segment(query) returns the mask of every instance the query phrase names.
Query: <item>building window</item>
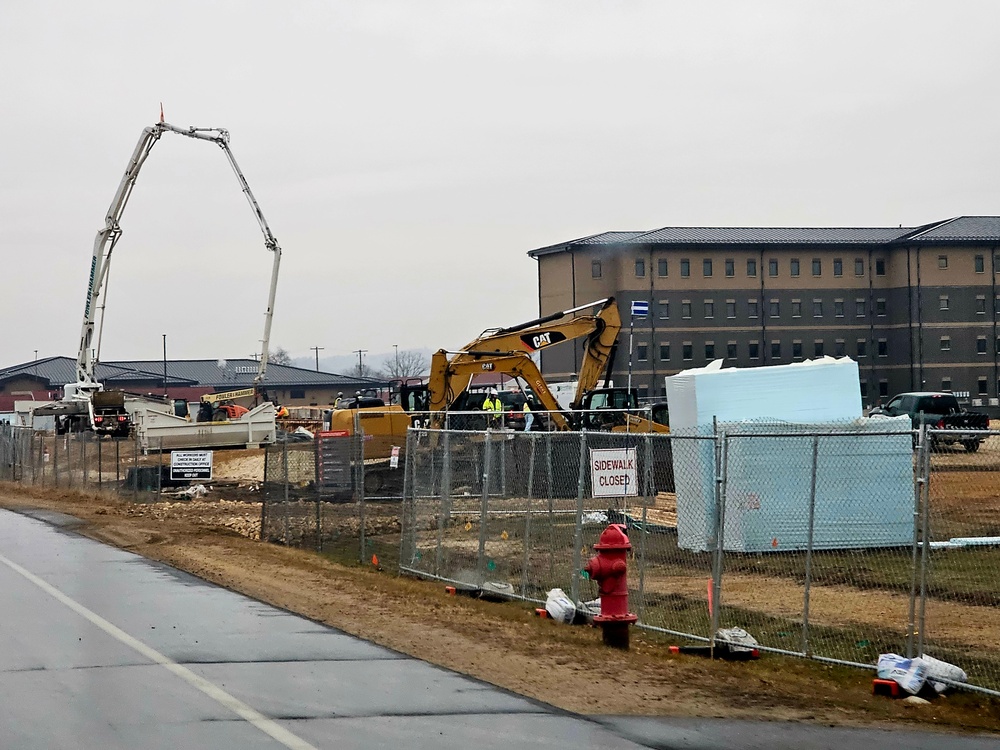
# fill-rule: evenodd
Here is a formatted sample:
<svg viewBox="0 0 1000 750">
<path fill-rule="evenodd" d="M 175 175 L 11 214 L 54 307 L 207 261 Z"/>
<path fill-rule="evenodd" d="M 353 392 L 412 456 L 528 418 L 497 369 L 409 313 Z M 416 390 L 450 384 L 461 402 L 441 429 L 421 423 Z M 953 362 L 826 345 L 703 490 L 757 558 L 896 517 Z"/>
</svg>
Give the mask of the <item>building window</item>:
<svg viewBox="0 0 1000 750">
<path fill-rule="evenodd" d="M 981 355 L 985 355 L 987 351 L 987 344 L 985 336 L 979 336 L 977 339 L 977 354 Z"/>
<path fill-rule="evenodd" d="M 866 303 L 864 299 L 856 299 L 856 317 L 864 317 L 866 314 Z"/>
<path fill-rule="evenodd" d="M 778 277 L 778 259 L 769 259 L 768 264 L 768 272 L 770 277 Z"/>
<path fill-rule="evenodd" d="M 985 261 L 983 255 L 976 255 L 974 261 L 974 267 L 976 273 L 985 273 Z"/>
<path fill-rule="evenodd" d="M 814 299 L 813 302 L 813 317 L 823 317 L 823 309 L 822 300 Z"/>
<path fill-rule="evenodd" d="M 888 383 L 887 379 L 880 379 L 879 384 L 879 394 L 880 398 L 888 398 Z"/>
<path fill-rule="evenodd" d="M 949 376 L 942 379 L 941 391 L 951 392 L 952 388 L 952 380 Z"/>
<path fill-rule="evenodd" d="M 688 361 L 692 360 L 693 354 L 693 347 L 691 342 L 684 342 L 682 346 L 682 356 L 683 360 Z"/>
<path fill-rule="evenodd" d="M 844 301 L 839 299 L 834 302 L 835 317 L 844 317 Z"/>
<path fill-rule="evenodd" d="M 758 300 L 748 300 L 748 318 L 758 318 Z"/>
<path fill-rule="evenodd" d="M 821 340 L 815 340 L 814 343 L 814 357 L 820 357 L 824 356 L 824 342 Z"/>
<path fill-rule="evenodd" d="M 661 343 L 659 349 L 659 359 L 662 361 L 670 361 L 670 343 Z"/>
<path fill-rule="evenodd" d="M 711 300 L 705 300 L 704 305 L 704 312 L 705 318 L 714 318 L 714 302 Z"/>
<path fill-rule="evenodd" d="M 801 300 L 793 299 L 791 312 L 793 318 L 801 317 L 802 311 L 801 304 Z"/>
<path fill-rule="evenodd" d="M 780 302 L 776 299 L 771 299 L 769 305 L 769 317 L 776 318 L 780 316 Z"/>
<path fill-rule="evenodd" d="M 732 319 L 736 318 L 736 304 L 735 300 L 726 300 L 726 314 L 727 318 Z"/>
<path fill-rule="evenodd" d="M 771 341 L 771 358 L 776 360 L 781 358 L 781 346 L 780 341 Z"/>
<path fill-rule="evenodd" d="M 715 360 L 715 347 L 714 342 L 705 342 L 705 356 L 706 360 Z"/>
<path fill-rule="evenodd" d="M 979 377 L 977 385 L 978 385 L 978 396 L 985 396 L 988 394 L 987 387 L 987 377 Z"/>
<path fill-rule="evenodd" d="M 712 277 L 713 273 L 713 261 L 710 259 L 703 259 L 703 277 Z"/>
<path fill-rule="evenodd" d="M 846 356 L 846 345 L 845 340 L 837 339 L 835 342 L 835 357 L 842 357 Z"/>
<path fill-rule="evenodd" d="M 735 263 L 734 259 L 725 259 L 725 276 L 730 278 L 735 276 Z"/>
<path fill-rule="evenodd" d="M 727 358 L 734 360 L 737 358 L 738 354 L 737 342 L 727 342 Z"/>
<path fill-rule="evenodd" d="M 802 344 L 800 340 L 794 340 L 792 344 L 792 355 L 793 359 L 801 359 L 803 355 L 802 354 Z"/>
<path fill-rule="evenodd" d="M 793 277 L 798 277 L 800 274 L 800 262 L 798 258 L 792 258 L 790 262 L 790 275 Z"/>
<path fill-rule="evenodd" d="M 306 398 L 306 393 L 304 389 L 291 389 L 288 396 L 292 399 L 302 399 Z"/>
<path fill-rule="evenodd" d="M 669 319 L 669 315 L 670 307 L 668 300 L 661 300 L 658 304 L 659 314 L 659 318 L 663 320 Z"/>
<path fill-rule="evenodd" d="M 882 298 L 878 298 L 876 301 L 876 316 L 886 316 L 886 299 Z"/>
<path fill-rule="evenodd" d="M 867 341 L 864 339 L 858 339 L 856 343 L 856 355 L 858 358 L 867 357 Z"/>
<path fill-rule="evenodd" d="M 683 257 L 680 261 L 680 265 L 681 277 L 686 278 L 690 277 L 690 260 Z"/>
<path fill-rule="evenodd" d="M 949 297 L 946 295 L 941 295 L 939 298 L 939 309 L 943 311 L 949 310 Z"/>
<path fill-rule="evenodd" d="M 860 387 L 862 399 L 867 399 L 868 391 L 868 384 L 867 380 L 862 380 L 860 383 Z"/>
<path fill-rule="evenodd" d="M 843 259 L 839 258 L 835 258 L 833 261 L 833 272 L 835 277 L 841 277 L 843 274 Z"/>
<path fill-rule="evenodd" d="M 1000 336 L 998 336 L 996 342 L 996 351 L 999 355 L 1000 353 Z"/>
<path fill-rule="evenodd" d="M 759 342 L 755 341 L 748 342 L 748 353 L 749 359 L 754 360 L 759 359 Z"/>
<path fill-rule="evenodd" d="M 664 277 L 668 276 L 668 260 L 663 258 L 657 260 L 658 262 L 657 266 L 658 270 L 658 274 L 660 277 Z"/>
<path fill-rule="evenodd" d="M 855 276 L 859 277 L 864 276 L 864 272 L 865 268 L 864 260 L 860 258 L 856 258 L 854 262 Z"/>
<path fill-rule="evenodd" d="M 822 272 L 822 264 L 821 259 L 815 258 L 812 261 L 812 276 L 821 276 Z"/>
<path fill-rule="evenodd" d="M 757 277 L 757 261 L 754 259 L 747 259 L 747 277 Z"/>
<path fill-rule="evenodd" d="M 648 358 L 648 345 L 644 343 L 639 343 L 641 344 L 637 344 L 636 351 L 636 355 L 637 361 L 641 362 L 645 362 Z"/>
<path fill-rule="evenodd" d="M 882 276 L 886 275 L 886 265 L 884 259 L 876 259 L 875 264 L 875 268 L 876 276 Z"/>
<path fill-rule="evenodd" d="M 938 265 L 939 269 L 948 269 L 948 255 L 938 255 Z"/>
<path fill-rule="evenodd" d="M 645 277 L 646 273 L 645 268 L 645 259 L 635 259 L 635 273 L 636 277 Z"/>
<path fill-rule="evenodd" d="M 682 302 L 682 319 L 690 319 L 692 311 L 691 302 L 686 300 Z"/>
<path fill-rule="evenodd" d="M 976 299 L 976 313 L 980 315 L 985 315 L 986 311 L 986 300 L 985 295 L 978 295 Z"/>
<path fill-rule="evenodd" d="M 887 339 L 882 338 L 877 341 L 878 345 L 877 349 L 879 357 L 888 357 L 887 346 Z"/>
</svg>

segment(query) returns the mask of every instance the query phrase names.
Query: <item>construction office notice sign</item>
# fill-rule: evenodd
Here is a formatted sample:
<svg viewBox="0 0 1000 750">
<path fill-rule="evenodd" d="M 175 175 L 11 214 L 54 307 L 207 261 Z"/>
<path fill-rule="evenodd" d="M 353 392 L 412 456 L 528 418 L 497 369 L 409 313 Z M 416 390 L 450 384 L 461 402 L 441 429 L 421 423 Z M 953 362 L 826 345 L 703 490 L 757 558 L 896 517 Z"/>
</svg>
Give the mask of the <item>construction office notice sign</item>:
<svg viewBox="0 0 1000 750">
<path fill-rule="evenodd" d="M 171 467 L 170 476 L 172 480 L 212 480 L 213 451 L 171 451 Z"/>
<path fill-rule="evenodd" d="M 638 492 L 636 454 L 636 448 L 624 448 L 620 449 L 590 449 L 592 497 L 611 497 L 636 496 Z"/>
</svg>

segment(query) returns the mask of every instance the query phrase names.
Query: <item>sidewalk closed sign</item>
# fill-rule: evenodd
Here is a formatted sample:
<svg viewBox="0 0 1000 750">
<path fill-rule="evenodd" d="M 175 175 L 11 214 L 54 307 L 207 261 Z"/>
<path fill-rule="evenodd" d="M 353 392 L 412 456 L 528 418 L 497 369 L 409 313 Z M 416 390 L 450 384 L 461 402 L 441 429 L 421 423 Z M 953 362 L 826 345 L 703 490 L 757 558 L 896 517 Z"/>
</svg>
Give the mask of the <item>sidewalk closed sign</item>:
<svg viewBox="0 0 1000 750">
<path fill-rule="evenodd" d="M 212 480 L 213 451 L 171 451 L 171 470 L 170 475 L 172 480 L 182 480 L 187 479 Z"/>
<path fill-rule="evenodd" d="M 637 496 L 638 490 L 635 447 L 621 449 L 590 449 L 592 497 L 608 497 Z"/>
</svg>

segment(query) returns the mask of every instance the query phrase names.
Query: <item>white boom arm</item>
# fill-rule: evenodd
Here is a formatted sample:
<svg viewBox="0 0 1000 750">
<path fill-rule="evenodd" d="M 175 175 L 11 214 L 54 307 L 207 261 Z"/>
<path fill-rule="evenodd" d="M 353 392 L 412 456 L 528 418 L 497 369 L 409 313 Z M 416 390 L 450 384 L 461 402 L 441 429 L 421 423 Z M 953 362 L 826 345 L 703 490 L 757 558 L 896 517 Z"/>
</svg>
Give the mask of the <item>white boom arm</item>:
<svg viewBox="0 0 1000 750">
<path fill-rule="evenodd" d="M 267 366 L 270 333 L 281 252 L 280 246 L 272 233 L 252 192 L 229 147 L 229 132 L 220 128 L 180 128 L 162 121 L 144 130 L 106 215 L 105 226 L 96 234 L 76 370 L 78 382 L 67 387 L 65 396 L 78 394 L 88 395 L 102 388 L 95 378 L 94 344 L 95 320 L 98 299 L 107 280 L 111 254 L 122 232 L 119 222 L 136 181 L 139 172 L 153 146 L 166 131 L 213 142 L 221 147 L 240 183 L 242 191 L 248 200 L 264 235 L 266 248 L 274 254 L 259 367 L 254 382 L 257 386 L 263 381 Z"/>
</svg>

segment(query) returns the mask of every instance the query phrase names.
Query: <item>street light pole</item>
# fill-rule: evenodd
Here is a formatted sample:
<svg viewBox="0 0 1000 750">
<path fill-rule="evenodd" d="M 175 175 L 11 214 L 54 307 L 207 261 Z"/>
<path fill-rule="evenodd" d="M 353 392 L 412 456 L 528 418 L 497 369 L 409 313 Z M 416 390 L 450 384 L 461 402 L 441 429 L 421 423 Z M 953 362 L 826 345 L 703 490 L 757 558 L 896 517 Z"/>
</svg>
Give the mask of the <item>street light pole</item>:
<svg viewBox="0 0 1000 750">
<path fill-rule="evenodd" d="M 163 342 L 163 392 L 164 396 L 167 396 L 167 350 L 166 333 L 162 334 Z"/>
<path fill-rule="evenodd" d="M 395 356 L 395 373 L 396 377 L 400 377 L 399 364 L 398 348 L 398 344 L 394 344 Z"/>
</svg>

